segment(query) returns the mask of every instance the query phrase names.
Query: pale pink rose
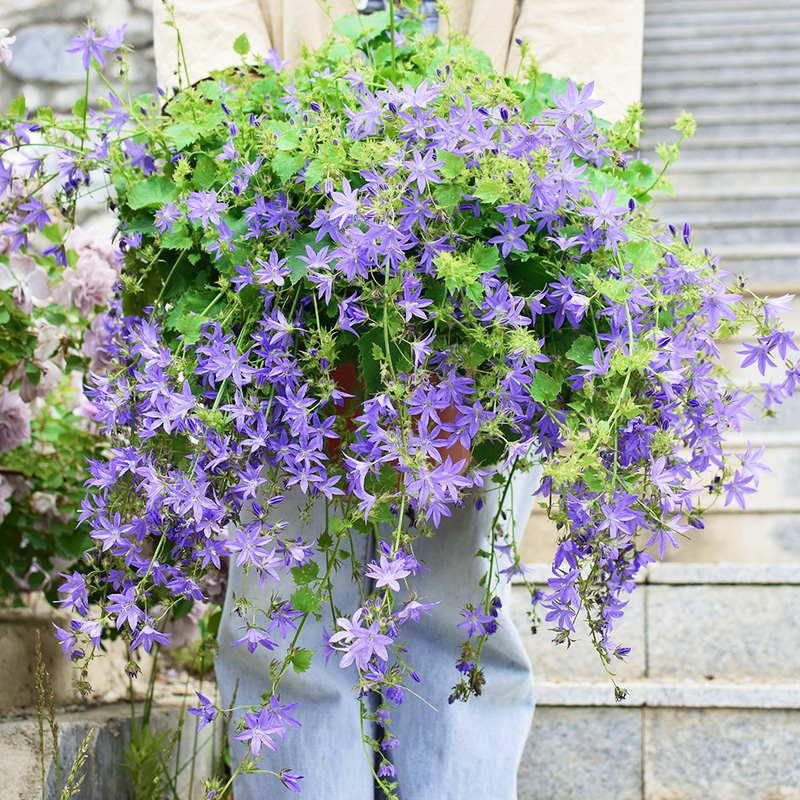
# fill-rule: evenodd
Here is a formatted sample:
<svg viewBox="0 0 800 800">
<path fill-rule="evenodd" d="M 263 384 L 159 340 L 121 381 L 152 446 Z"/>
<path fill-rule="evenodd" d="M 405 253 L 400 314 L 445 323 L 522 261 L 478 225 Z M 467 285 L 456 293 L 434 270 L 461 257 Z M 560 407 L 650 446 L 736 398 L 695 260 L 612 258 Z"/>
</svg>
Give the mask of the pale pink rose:
<svg viewBox="0 0 800 800">
<path fill-rule="evenodd" d="M 40 363 L 51 358 L 58 349 L 64 337 L 68 335 L 66 327 L 62 325 L 56 326 L 48 322 L 42 318 L 34 319 L 37 337 L 37 344 L 34 350 L 34 359 Z"/>
<path fill-rule="evenodd" d="M 9 36 L 9 30 L 4 28 L 0 30 L 0 61 L 7 66 L 10 64 L 12 57 L 12 52 L 10 47 L 16 40 L 16 36 Z"/>
<path fill-rule="evenodd" d="M 113 354 L 110 346 L 111 338 L 105 324 L 106 314 L 98 314 L 92 321 L 89 329 L 84 332 L 83 343 L 81 349 L 84 354 L 91 359 L 90 368 L 94 373 L 104 369 L 112 362 Z"/>
<path fill-rule="evenodd" d="M 106 306 L 110 297 L 113 286 L 117 278 L 117 271 L 108 264 L 107 260 L 94 251 L 86 249 L 80 254 L 76 267 L 77 285 L 72 294 L 72 300 L 79 314 L 87 319 L 93 311 L 95 306 Z"/>
<path fill-rule="evenodd" d="M 30 402 L 35 399 L 45 397 L 54 389 L 59 385 L 63 377 L 63 373 L 61 369 L 51 361 L 46 361 L 41 366 L 41 376 L 38 384 L 34 384 L 28 379 L 27 375 L 23 376 L 19 390 L 21 398 L 26 402 Z"/>
<path fill-rule="evenodd" d="M 0 473 L 0 524 L 11 510 L 11 506 L 8 501 L 13 493 L 13 487 Z"/>
<path fill-rule="evenodd" d="M 50 296 L 50 288 L 48 276 L 44 269 L 29 256 L 15 251 L 9 257 L 9 265 L 0 264 L 0 290 L 6 290 L 13 289 L 13 300 L 17 308 L 27 314 L 32 314 L 34 304 L 41 307 L 48 304 Z"/>
<path fill-rule="evenodd" d="M 66 237 L 64 243 L 67 248 L 75 251 L 79 254 L 86 250 L 91 250 L 107 261 L 110 267 L 119 272 L 120 261 L 117 252 L 112 243 L 110 233 L 98 227 L 91 227 L 87 229 L 75 226 Z"/>
<path fill-rule="evenodd" d="M 49 492 L 44 492 L 39 491 L 32 493 L 30 499 L 30 504 L 31 508 L 35 513 L 44 515 L 47 514 L 53 514 L 57 511 L 56 496 Z"/>
<path fill-rule="evenodd" d="M 24 442 L 30 441 L 31 437 L 30 423 L 31 419 L 31 412 L 16 390 L 10 391 L 0 386 L 0 452 L 7 452 L 14 449 Z"/>
</svg>

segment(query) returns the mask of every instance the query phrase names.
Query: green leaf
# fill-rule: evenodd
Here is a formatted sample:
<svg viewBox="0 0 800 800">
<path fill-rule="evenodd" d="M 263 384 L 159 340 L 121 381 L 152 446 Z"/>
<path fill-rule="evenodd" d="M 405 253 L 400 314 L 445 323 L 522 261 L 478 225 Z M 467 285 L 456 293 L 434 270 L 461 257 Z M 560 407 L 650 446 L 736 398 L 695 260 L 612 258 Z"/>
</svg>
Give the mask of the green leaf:
<svg viewBox="0 0 800 800">
<path fill-rule="evenodd" d="M 593 364 L 593 356 L 596 345 L 593 339 L 587 335 L 582 335 L 575 341 L 566 353 L 567 357 L 579 365 L 588 365 Z"/>
<path fill-rule="evenodd" d="M 46 124 L 52 124 L 55 120 L 55 118 L 52 109 L 48 107 L 39 107 L 37 110 L 37 120 Z"/>
<path fill-rule="evenodd" d="M 6 311 L 0 311 L 0 325 L 5 325 L 10 320 L 10 316 L 8 312 Z"/>
<path fill-rule="evenodd" d="M 178 188 L 168 177 L 161 175 L 153 176 L 142 182 L 132 185 L 128 192 L 128 204 L 131 208 L 136 210 L 144 208 L 160 208 L 163 204 L 174 201 L 178 196 Z"/>
<path fill-rule="evenodd" d="M 307 189 L 311 189 L 316 185 L 321 183 L 323 174 L 323 163 L 316 159 L 311 161 L 306 169 L 305 176 L 305 185 Z"/>
<path fill-rule="evenodd" d="M 274 157 L 272 163 L 273 170 L 282 182 L 288 182 L 290 178 L 294 175 L 304 159 L 304 157 L 298 154 L 292 154 L 282 151 L 278 151 Z"/>
<path fill-rule="evenodd" d="M 186 250 L 191 248 L 193 244 L 192 238 L 187 235 L 187 227 L 182 223 L 178 223 L 173 228 L 173 232 L 163 234 L 161 238 L 161 245 L 164 249 L 177 250 Z"/>
<path fill-rule="evenodd" d="M 199 139 L 203 133 L 197 126 L 186 123 L 176 123 L 165 127 L 164 132 L 167 139 L 180 151 L 184 150 Z"/>
<path fill-rule="evenodd" d="M 437 204 L 447 211 L 448 213 L 452 213 L 455 208 L 460 202 L 462 198 L 462 190 L 461 186 L 453 184 L 443 184 L 436 185 L 433 191 Z"/>
<path fill-rule="evenodd" d="M 549 403 L 555 400 L 562 386 L 546 373 L 538 369 L 529 387 L 530 392 L 532 396 L 537 402 L 545 404 Z"/>
<path fill-rule="evenodd" d="M 475 196 L 479 199 L 489 203 L 495 203 L 506 194 L 506 185 L 503 181 L 493 178 L 483 178 L 478 183 L 474 192 Z"/>
<path fill-rule="evenodd" d="M 351 15 L 338 19 L 334 25 L 334 29 L 343 36 L 356 41 L 363 38 L 370 40 L 389 28 L 389 11 L 380 11 L 367 16 Z"/>
<path fill-rule="evenodd" d="M 305 612 L 315 612 L 319 607 L 319 600 L 310 587 L 306 586 L 302 586 L 291 595 L 291 604 L 293 609 Z"/>
<path fill-rule="evenodd" d="M 233 48 L 236 53 L 243 56 L 247 54 L 250 50 L 250 44 L 246 33 L 243 33 L 236 38 L 233 44 Z"/>
<path fill-rule="evenodd" d="M 192 178 L 194 183 L 198 188 L 206 190 L 210 189 L 213 185 L 215 181 L 217 172 L 216 164 L 210 156 L 203 154 L 198 160 L 194 170 Z"/>
<path fill-rule="evenodd" d="M 594 469 L 588 469 L 583 472 L 582 477 L 587 486 L 591 491 L 600 492 L 604 491 L 607 487 L 608 481 L 607 477 Z"/>
<path fill-rule="evenodd" d="M 299 136 L 296 130 L 291 129 L 281 133 L 277 141 L 276 146 L 278 150 L 289 152 L 299 149 L 300 141 Z"/>
<path fill-rule="evenodd" d="M 490 272 L 498 265 L 500 258 L 498 249 L 496 245 L 489 245 L 477 244 L 474 249 L 472 255 L 474 263 L 481 273 L 485 273 Z"/>
<path fill-rule="evenodd" d="M 86 113 L 87 107 L 87 101 L 85 96 L 82 96 L 73 104 L 72 111 L 73 116 L 79 119 L 82 119 Z"/>
<path fill-rule="evenodd" d="M 27 110 L 26 100 L 24 94 L 21 94 L 10 103 L 9 108 L 9 115 L 23 118 L 26 116 Z"/>
<path fill-rule="evenodd" d="M 307 264 L 299 260 L 298 256 L 307 257 L 306 246 L 310 246 L 316 250 L 315 246 L 315 232 L 311 231 L 291 242 L 287 254 L 287 265 L 291 268 L 290 279 L 293 284 L 296 283 L 307 274 Z"/>
<path fill-rule="evenodd" d="M 454 154 L 444 151 L 437 151 L 437 155 L 440 160 L 444 160 L 445 164 L 440 170 L 440 175 L 446 179 L 454 179 L 460 175 L 464 171 L 465 165 L 465 159 Z"/>
<path fill-rule="evenodd" d="M 207 317 L 197 314 L 187 314 L 180 317 L 175 324 L 175 328 L 184 335 L 185 342 L 190 345 L 195 343 L 200 339 L 202 325 L 209 320 Z"/>
<path fill-rule="evenodd" d="M 289 660 L 294 670 L 298 675 L 308 670 L 314 653 L 315 652 L 303 649 L 299 649 L 293 651 L 289 656 Z"/>
<path fill-rule="evenodd" d="M 317 578 L 319 570 L 319 565 L 315 562 L 311 561 L 300 567 L 295 567 L 290 570 L 294 581 L 299 586 L 303 586 L 311 582 Z"/>
</svg>

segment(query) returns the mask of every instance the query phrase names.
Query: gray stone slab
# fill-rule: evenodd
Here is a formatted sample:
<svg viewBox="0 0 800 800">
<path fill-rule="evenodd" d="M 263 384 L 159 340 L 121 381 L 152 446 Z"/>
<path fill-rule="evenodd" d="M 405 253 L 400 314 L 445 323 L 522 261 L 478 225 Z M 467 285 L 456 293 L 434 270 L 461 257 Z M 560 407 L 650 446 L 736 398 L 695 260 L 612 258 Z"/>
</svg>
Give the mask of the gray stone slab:
<svg viewBox="0 0 800 800">
<path fill-rule="evenodd" d="M 63 784 L 74 762 L 82 742 L 89 732 L 93 733 L 84 766 L 78 774 L 86 776 L 78 796 L 82 800 L 122 800 L 130 795 L 130 781 L 120 767 L 131 738 L 131 710 L 128 704 L 119 704 L 56 715 L 59 728 L 59 760 Z M 35 717 L 0 722 L 0 797 L 10 800 L 57 800 L 60 796 L 53 757 L 52 739 L 49 729 L 45 728 L 45 790 L 43 799 L 41 772 L 38 752 L 39 732 Z M 210 737 L 222 742 L 221 725 L 213 724 L 204 729 L 196 739 L 197 755 L 194 774 L 185 769 L 178 777 L 178 792 L 180 797 L 188 797 L 191 784 L 194 797 L 202 797 L 201 778 L 211 775 L 215 756 Z M 179 722 L 180 709 L 174 702 L 170 705 L 153 708 L 149 725 L 153 731 L 176 731 Z M 179 753 L 180 765 L 187 762 L 195 745 L 196 717 L 186 714 Z M 174 751 L 169 772 L 174 775 L 176 755 Z"/>
<path fill-rule="evenodd" d="M 797 752 L 800 739 L 800 714 L 792 711 L 727 710 L 719 709 L 697 710 L 647 709 L 644 713 L 644 797 L 648 800 L 795 800 L 800 796 L 800 759 Z"/>
<path fill-rule="evenodd" d="M 540 708 L 536 712 L 519 773 L 518 800 L 639 800 L 642 796 L 642 735 L 641 710 L 622 708 L 613 709 Z"/>
<path fill-rule="evenodd" d="M 530 606 L 528 593 L 524 586 L 517 585 L 512 588 L 511 609 L 512 619 L 520 632 L 537 680 L 541 678 L 548 680 L 603 680 L 610 683 L 599 655 L 592 645 L 587 625 L 581 619 L 576 626 L 576 640 L 569 646 L 553 644 L 553 634 L 545 624 L 540 626 L 536 635 L 530 634 L 530 622 L 525 613 Z M 618 621 L 611 637 L 613 641 L 631 648 L 631 653 L 625 661 L 618 661 L 609 667 L 617 677 L 619 683 L 645 676 L 644 625 L 644 593 L 639 587 L 628 598 L 628 603 L 623 618 Z"/>
<path fill-rule="evenodd" d="M 698 52 L 720 52 L 725 53 L 745 50 L 758 51 L 790 50 L 800 46 L 800 35 L 793 31 L 762 34 L 715 36 L 708 36 L 700 40 L 680 38 L 657 38 L 646 36 L 644 49 L 646 62 L 647 54 L 682 54 Z M 645 23 L 646 35 L 649 26 Z"/>
<path fill-rule="evenodd" d="M 732 66 L 717 62 L 713 67 L 700 68 L 682 60 L 677 60 L 672 70 L 655 70 L 645 72 L 643 78 L 643 90 L 667 87 L 672 87 L 681 91 L 688 86 L 701 86 L 706 87 L 756 85 L 767 83 L 783 83 L 800 78 L 800 70 L 796 65 L 784 64 Z"/>
<path fill-rule="evenodd" d="M 649 678 L 679 677 L 700 680 L 707 678 L 735 680 L 749 677 L 764 681 L 800 681 L 800 617 L 796 612 L 800 599 L 800 586 L 647 586 L 647 617 L 646 630 Z"/>
<path fill-rule="evenodd" d="M 76 32 L 76 25 L 46 23 L 21 28 L 15 31 L 17 39 L 13 47 L 13 58 L 7 69 L 12 75 L 21 80 L 65 84 L 81 84 L 85 79 L 85 72 L 82 65 L 80 55 L 65 52 Z"/>
<path fill-rule="evenodd" d="M 712 563 L 727 562 L 759 564 L 800 563 L 800 515 L 793 513 L 775 512 L 761 513 L 735 511 L 706 513 L 703 518 L 705 530 L 694 532 L 691 539 L 681 539 L 680 548 L 667 550 L 664 561 L 671 563 Z"/>
<path fill-rule="evenodd" d="M 731 562 L 710 564 L 694 563 L 687 564 L 658 562 L 648 568 L 646 581 L 648 585 L 660 584 L 677 585 L 800 585 L 800 564 L 740 564 Z"/>
<path fill-rule="evenodd" d="M 800 710 L 800 683 L 764 682 L 741 680 L 736 682 L 709 680 L 705 681 L 657 679 L 649 679 L 626 681 L 619 685 L 628 693 L 623 700 L 617 702 L 613 686 L 609 681 L 536 681 L 536 699 L 538 707 L 604 707 L 703 708 L 782 709 Z"/>
</svg>

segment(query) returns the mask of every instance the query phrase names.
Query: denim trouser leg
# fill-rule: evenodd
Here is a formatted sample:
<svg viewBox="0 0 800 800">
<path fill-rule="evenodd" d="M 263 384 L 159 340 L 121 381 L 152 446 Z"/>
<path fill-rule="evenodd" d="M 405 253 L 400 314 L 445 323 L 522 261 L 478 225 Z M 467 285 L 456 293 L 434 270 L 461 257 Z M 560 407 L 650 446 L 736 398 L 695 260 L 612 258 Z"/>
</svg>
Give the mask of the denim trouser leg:
<svg viewBox="0 0 800 800">
<path fill-rule="evenodd" d="M 459 675 L 454 666 L 465 631 L 456 627 L 462 606 L 480 601 L 479 581 L 487 562 L 473 556 L 486 542 L 499 497 L 493 488 L 480 512 L 468 498 L 464 508 L 443 519 L 434 537 L 415 540 L 414 552 L 432 572 L 416 576 L 413 585 L 424 602 L 441 601 L 431 615 L 404 624 L 400 638 L 408 644 L 408 661 L 418 672 L 423 681 L 410 687 L 434 707 L 435 711 L 408 692 L 402 705 L 393 709 L 391 730 L 401 743 L 390 752 L 403 800 L 460 800 L 465 797 L 505 800 L 516 799 L 516 771 L 533 715 L 533 683 L 527 656 L 507 613 L 509 586 L 504 583 L 499 590 L 503 604 L 498 631 L 489 638 L 481 659 L 487 682 L 482 696 L 449 705 L 446 700 Z M 317 652 L 308 671 L 300 676 L 289 669 L 280 684 L 281 703 L 300 702 L 295 715 L 303 727 L 288 729 L 285 743 L 278 740 L 278 754 L 262 748 L 260 767 L 277 771 L 287 766 L 307 777 L 300 783 L 306 800 L 373 800 L 373 779 L 361 739 L 359 705 L 351 690 L 357 679 L 355 668 L 341 669 L 333 662 L 326 668 L 322 656 L 321 626 L 309 617 L 297 644 Z M 282 657 L 284 650 L 248 652 L 243 644 L 231 650 L 230 644 L 244 634 L 244 626 L 230 614 L 234 597 L 245 593 L 242 570 L 232 567 L 221 627 L 217 675 L 223 702 L 230 706 L 237 681 L 236 706 L 258 704 L 261 693 L 269 689 L 269 661 Z M 236 779 L 236 800 L 263 800 L 284 791 L 273 775 L 244 775 Z M 532 508 L 531 494 L 539 482 L 534 475 L 515 478 L 513 501 L 518 530 L 523 529 Z M 337 573 L 334 601 L 348 615 L 360 605 L 360 587 L 351 579 L 347 565 Z M 277 589 L 286 600 L 294 589 L 290 582 L 258 590 L 257 579 L 250 578 L 246 596 L 264 608 Z M 279 512 L 290 524 L 283 535 L 291 539 L 301 533 L 301 524 L 296 514 L 297 493 L 288 492 Z M 314 539 L 324 529 L 324 503 L 317 503 L 303 534 L 305 540 Z M 357 557 L 363 565 L 372 557 L 366 537 L 356 539 Z M 231 730 L 231 750 L 234 766 L 247 750 Z M 511 508 L 511 496 L 503 506 Z"/>
<path fill-rule="evenodd" d="M 401 744 L 391 752 L 402 800 L 459 800 L 470 797 L 491 800 L 516 800 L 516 773 L 533 717 L 534 705 L 533 681 L 529 660 L 508 612 L 510 585 L 503 582 L 498 593 L 504 606 L 498 619 L 500 627 L 485 644 L 480 662 L 487 680 L 482 696 L 449 705 L 447 698 L 460 677 L 454 666 L 460 652 L 458 645 L 466 639 L 465 631 L 455 626 L 463 619 L 459 610 L 469 602 L 476 606 L 483 592 L 477 585 L 487 566 L 486 560 L 474 558 L 475 552 L 486 544 L 488 531 L 497 509 L 498 494 L 495 489 L 479 512 L 471 504 L 442 521 L 434 537 L 415 541 L 414 553 L 432 569 L 431 574 L 417 577 L 414 583 L 425 602 L 442 599 L 431 617 L 423 616 L 419 624 L 410 622 L 403 626 L 401 637 L 407 641 L 409 664 L 417 668 L 422 682 L 414 688 L 436 711 L 407 692 L 403 704 L 393 712 L 392 730 Z M 516 530 L 523 530 L 533 504 L 531 495 L 538 485 L 537 473 L 519 476 L 513 483 Z M 511 508 L 509 496 L 503 506 Z"/>
<path fill-rule="evenodd" d="M 296 701 L 299 705 L 294 715 L 302 727 L 288 728 L 285 742 L 275 739 L 279 751 L 261 750 L 259 767 L 277 772 L 287 767 L 305 776 L 300 783 L 304 800 L 373 800 L 373 777 L 361 738 L 360 707 L 351 690 L 357 679 L 354 669 L 339 669 L 334 660 L 325 668 L 322 652 L 322 630 L 313 617 L 308 618 L 298 640 L 299 646 L 316 652 L 307 671 L 299 676 L 290 667 L 283 677 L 279 689 L 281 705 Z M 258 705 L 262 693 L 270 689 L 269 666 L 271 660 L 284 658 L 286 645 L 270 652 L 261 647 L 251 655 L 243 644 L 231 650 L 230 644 L 244 634 L 245 627 L 236 616 L 230 616 L 234 598 L 245 594 L 243 571 L 231 563 L 226 601 L 220 627 L 216 672 L 222 700 L 230 708 L 236 690 L 235 706 Z M 250 774 L 237 777 L 235 784 L 236 800 L 264 800 L 289 794 L 272 775 Z M 352 578 L 347 563 L 337 574 L 333 601 L 347 614 L 361 605 L 360 587 Z M 257 607 L 266 608 L 274 591 L 287 600 L 295 588 L 287 577 L 279 584 L 271 582 L 263 589 L 258 589 L 258 580 L 253 574 L 247 584 L 246 595 Z M 302 525 L 297 514 L 298 501 L 304 505 L 305 497 L 289 490 L 275 517 L 287 520 L 286 539 L 293 539 L 302 532 Z M 325 528 L 325 508 L 322 502 L 312 505 L 311 520 L 303 532 L 304 539 L 313 541 Z M 234 769 L 246 752 L 246 744 L 235 740 L 236 731 L 231 725 L 230 746 Z M 369 556 L 367 537 L 355 538 L 356 557 L 364 564 Z M 236 711 L 232 720 L 240 719 L 242 712 Z M 325 625 L 331 633 L 332 626 L 329 620 Z"/>
</svg>

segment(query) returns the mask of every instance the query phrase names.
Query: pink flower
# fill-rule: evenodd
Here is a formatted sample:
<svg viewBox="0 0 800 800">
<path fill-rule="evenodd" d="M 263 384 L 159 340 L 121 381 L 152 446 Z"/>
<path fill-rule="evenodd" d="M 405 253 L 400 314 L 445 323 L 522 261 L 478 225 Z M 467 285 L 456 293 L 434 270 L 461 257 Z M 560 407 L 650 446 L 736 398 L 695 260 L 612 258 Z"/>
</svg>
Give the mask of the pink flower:
<svg viewBox="0 0 800 800">
<path fill-rule="evenodd" d="M 12 53 L 10 46 L 16 41 L 16 36 L 8 36 L 9 30 L 4 28 L 0 30 L 0 62 L 7 66 L 10 64 L 12 57 Z"/>
<path fill-rule="evenodd" d="M 0 473 L 0 524 L 11 510 L 11 506 L 8 500 L 13 495 L 13 487 Z"/>
<path fill-rule="evenodd" d="M 105 325 L 105 315 L 101 314 L 94 317 L 89 328 L 84 333 L 81 350 L 90 360 L 90 368 L 94 373 L 105 369 L 111 361 L 113 357 L 110 334 Z"/>
<path fill-rule="evenodd" d="M 41 373 L 40 379 L 38 384 L 34 384 L 28 379 L 27 375 L 23 375 L 20 385 L 19 393 L 23 401 L 29 402 L 37 398 L 45 397 L 54 389 L 59 385 L 63 377 L 63 372 L 53 361 L 47 361 L 40 365 Z"/>
<path fill-rule="evenodd" d="M 117 271 L 110 266 L 107 260 L 91 249 L 86 249 L 80 254 L 76 267 L 64 270 L 62 283 L 53 289 L 53 298 L 67 309 L 73 304 L 81 317 L 88 318 L 94 310 L 95 306 L 105 306 L 111 294 L 113 285 L 117 278 Z"/>
<path fill-rule="evenodd" d="M 30 421 L 31 417 L 31 411 L 23 401 L 18 391 L 10 391 L 0 386 L 0 452 L 7 452 L 14 449 L 24 442 L 30 441 L 31 437 Z"/>
<path fill-rule="evenodd" d="M 34 301 L 40 306 L 46 305 L 50 294 L 50 287 L 47 272 L 29 256 L 15 251 L 9 257 L 8 266 L 0 264 L 0 290 L 6 290 L 13 289 L 13 299 L 15 306 L 26 314 L 31 314 L 33 309 Z"/>
</svg>

